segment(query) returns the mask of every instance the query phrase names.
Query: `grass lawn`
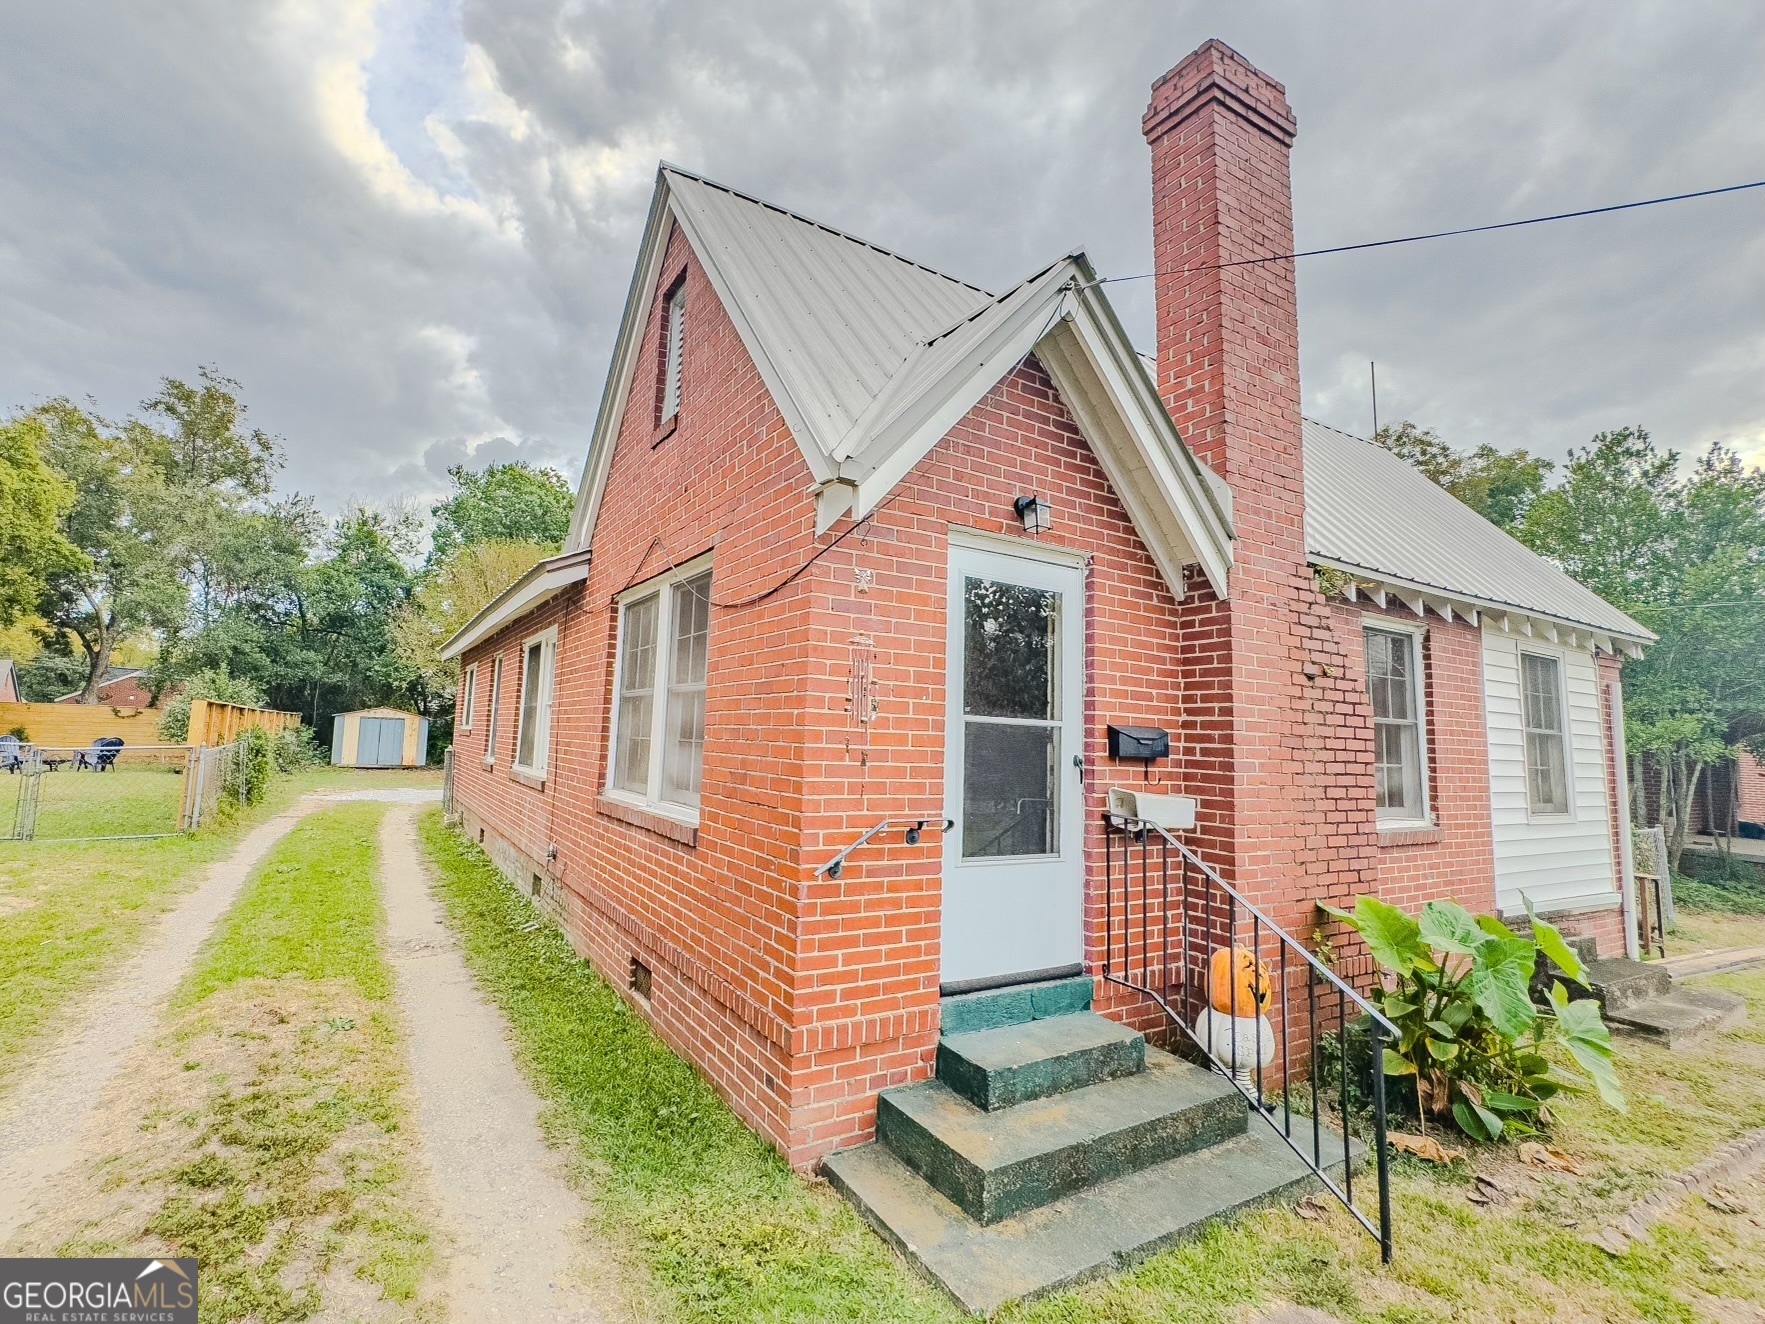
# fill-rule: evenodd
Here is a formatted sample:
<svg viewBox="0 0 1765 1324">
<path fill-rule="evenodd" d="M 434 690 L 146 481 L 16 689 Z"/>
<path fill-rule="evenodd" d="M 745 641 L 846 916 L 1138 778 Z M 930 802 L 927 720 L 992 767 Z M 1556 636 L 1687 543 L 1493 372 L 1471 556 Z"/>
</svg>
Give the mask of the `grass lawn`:
<svg viewBox="0 0 1765 1324">
<path fill-rule="evenodd" d="M 439 785 L 438 774 L 421 771 L 372 773 L 326 767 L 272 780 L 266 802 L 198 834 L 141 841 L 0 841 L 0 1092 L 7 1088 L 15 1061 L 52 1028 L 56 1014 L 124 957 L 148 927 L 186 892 L 209 864 L 229 853 L 250 828 L 285 808 L 303 792 L 394 785 Z M 44 778 L 64 777 L 84 793 L 111 795 L 161 773 L 63 773 Z M 83 812 L 86 831 L 110 831 L 109 822 L 133 821 L 152 806 L 95 800 Z M 0 798 L 14 794 L 13 780 L 0 775 Z"/>
<path fill-rule="evenodd" d="M 1580 1098 L 1563 1104 L 1553 1141 L 1581 1162 L 1583 1175 L 1524 1169 L 1508 1149 L 1483 1149 L 1447 1171 L 1400 1159 L 1394 1177 L 1397 1262 L 1383 1269 L 1373 1243 L 1341 1212 L 1310 1218 L 1283 1209 L 1240 1219 L 1106 1281 L 1006 1310 L 1004 1318 L 1041 1324 L 1128 1324 L 1249 1319 L 1251 1310 L 1282 1300 L 1321 1309 L 1343 1320 L 1404 1324 L 1440 1321 L 1686 1321 L 1752 1318 L 1750 1303 L 1765 1302 L 1765 1190 L 1754 1181 L 1723 1212 L 1698 1199 L 1683 1201 L 1623 1258 L 1615 1258 L 1585 1241 L 1668 1175 L 1689 1167 L 1742 1131 L 1765 1125 L 1765 970 L 1712 980 L 1750 999 L 1753 1023 L 1703 1052 L 1679 1056 L 1625 1044 L 1620 1065 L 1632 1108 L 1622 1115 Z M 550 1105 L 549 1124 L 583 1159 L 605 1228 L 648 1280 L 659 1318 L 726 1321 L 954 1320 L 959 1313 L 871 1235 L 828 1189 L 791 1173 L 571 950 L 473 846 L 430 813 L 422 820 L 425 846 L 441 877 L 441 893 L 477 976 L 510 1020 L 523 1064 Z M 1474 1174 L 1490 1175 L 1506 1192 L 1497 1205 L 1472 1203 Z M 1740 921 L 1765 942 L 1765 918 Z"/>
<path fill-rule="evenodd" d="M 130 1095 L 108 1118 L 115 1149 L 86 1165 L 88 1187 L 32 1238 L 61 1254 L 194 1254 L 202 1265 L 203 1320 L 305 1320 L 321 1310 L 330 1318 L 419 1319 L 439 1316 L 440 1302 L 423 1284 L 434 1259 L 432 1217 L 417 1172 L 400 1035 L 389 1002 L 391 975 L 380 954 L 381 911 L 374 871 L 382 804 L 356 802 L 317 812 L 303 821 L 266 858 L 198 957 L 195 967 L 173 999 L 171 1016 Z"/>
</svg>

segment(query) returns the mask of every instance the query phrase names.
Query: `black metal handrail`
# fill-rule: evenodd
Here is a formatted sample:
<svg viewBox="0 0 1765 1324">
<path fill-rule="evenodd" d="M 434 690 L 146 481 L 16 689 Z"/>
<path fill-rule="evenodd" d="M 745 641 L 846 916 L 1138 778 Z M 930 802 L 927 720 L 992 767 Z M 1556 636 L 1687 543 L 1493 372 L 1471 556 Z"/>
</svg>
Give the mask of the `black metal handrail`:
<svg viewBox="0 0 1765 1324">
<path fill-rule="evenodd" d="M 842 875 L 846 859 L 880 833 L 893 826 L 905 827 L 904 839 L 907 845 L 917 845 L 925 829 L 930 825 L 941 831 L 949 831 L 954 825 L 952 819 L 903 818 L 882 820 L 873 826 L 835 856 L 814 870 L 816 877 L 824 875 L 837 879 Z"/>
<path fill-rule="evenodd" d="M 1395 1027 L 1352 988 L 1160 825 L 1105 812 L 1106 884 L 1104 980 L 1151 998 L 1203 1056 L 1240 1091 L 1248 1103 L 1379 1244 L 1383 1261 L 1389 1263 L 1393 1252 L 1383 1057 L 1385 1044 L 1399 1039 Z M 1354 1153 L 1349 1128 L 1350 1032 L 1367 1034 L 1377 1200 L 1376 1217 L 1371 1217 L 1354 1203 Z M 1214 1012 L 1209 994 L 1213 952 L 1245 948 L 1248 935 L 1258 993 L 1265 991 L 1264 972 L 1276 979 L 1280 1005 L 1240 1031 L 1237 958 L 1229 958 L 1231 1015 Z M 1338 1138 L 1322 1123 L 1320 1082 L 1320 1027 L 1338 1032 L 1338 1114 L 1343 1127 Z M 1298 1102 L 1309 1101 L 1310 1143 L 1304 1141 L 1306 1113 L 1295 1113 L 1295 1073 L 1302 1073 Z M 1304 1026 L 1294 1026 L 1295 980 L 1303 981 Z M 1279 1100 L 1270 1100 L 1264 1076 L 1279 1067 Z M 1223 1033 L 1212 1024 L 1217 1015 L 1227 1024 Z M 1294 1135 L 1294 1117 L 1301 1117 L 1300 1138 Z M 1264 1023 L 1274 1044 L 1263 1039 Z M 1330 1173 L 1340 1167 L 1340 1184 Z"/>
</svg>

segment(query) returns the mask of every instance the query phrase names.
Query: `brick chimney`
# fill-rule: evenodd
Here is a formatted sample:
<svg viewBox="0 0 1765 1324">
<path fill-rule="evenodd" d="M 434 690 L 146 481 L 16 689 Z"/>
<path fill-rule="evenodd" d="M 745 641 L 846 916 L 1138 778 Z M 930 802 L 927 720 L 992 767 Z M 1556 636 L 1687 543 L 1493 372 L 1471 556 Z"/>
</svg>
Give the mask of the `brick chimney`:
<svg viewBox="0 0 1765 1324">
<path fill-rule="evenodd" d="M 1223 43 L 1211 39 L 1153 84 L 1142 127 L 1151 149 L 1159 391 L 1189 447 L 1231 487 L 1236 540 L 1228 601 L 1218 602 L 1198 577 L 1186 603 L 1185 777 L 1202 801 L 1202 844 L 1214 865 L 1293 932 L 1309 932 L 1313 900 L 1373 889 L 1376 863 L 1371 804 L 1358 786 L 1343 786 L 1343 768 L 1370 758 L 1370 732 L 1350 717 L 1367 706 L 1358 668 L 1316 587 L 1306 556 L 1295 272 L 1290 260 L 1232 267 L 1221 264 L 1293 252 L 1290 152 L 1298 128 L 1283 87 Z"/>
</svg>

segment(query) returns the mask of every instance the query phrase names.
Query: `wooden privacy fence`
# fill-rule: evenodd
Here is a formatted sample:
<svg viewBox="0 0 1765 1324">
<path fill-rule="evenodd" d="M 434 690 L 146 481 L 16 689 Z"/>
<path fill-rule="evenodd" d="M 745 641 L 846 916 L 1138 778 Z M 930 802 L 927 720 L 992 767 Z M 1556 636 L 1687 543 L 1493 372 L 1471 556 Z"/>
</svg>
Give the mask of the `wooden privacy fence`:
<svg viewBox="0 0 1765 1324">
<path fill-rule="evenodd" d="M 28 742 L 47 747 L 79 747 L 103 737 L 119 737 L 132 746 L 158 743 L 159 709 L 115 708 L 110 706 L 45 703 L 0 703 L 0 736 L 23 727 Z"/>
<path fill-rule="evenodd" d="M 197 699 L 191 701 L 187 742 L 192 745 L 230 745 L 242 731 L 254 727 L 261 728 L 271 735 L 300 724 L 300 715 L 292 712 L 249 707 L 209 700 Z"/>
</svg>

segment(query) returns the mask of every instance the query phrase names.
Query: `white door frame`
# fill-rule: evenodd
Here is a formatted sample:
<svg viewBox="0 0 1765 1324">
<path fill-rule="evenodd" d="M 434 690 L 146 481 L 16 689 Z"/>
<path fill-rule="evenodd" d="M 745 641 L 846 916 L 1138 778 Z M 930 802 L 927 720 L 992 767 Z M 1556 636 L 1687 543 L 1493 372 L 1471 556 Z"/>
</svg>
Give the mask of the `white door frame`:
<svg viewBox="0 0 1765 1324">
<path fill-rule="evenodd" d="M 944 834 L 941 983 L 972 986 L 1069 969 L 1083 962 L 1084 816 L 1082 769 L 1085 683 L 1085 564 L 1082 555 L 952 530 L 949 560 L 946 701 L 945 813 L 955 826 Z M 1044 855 L 963 860 L 966 741 L 964 633 L 967 577 L 976 576 L 1062 594 L 1057 686 L 1059 747 L 1056 757 L 1057 851 Z"/>
</svg>

